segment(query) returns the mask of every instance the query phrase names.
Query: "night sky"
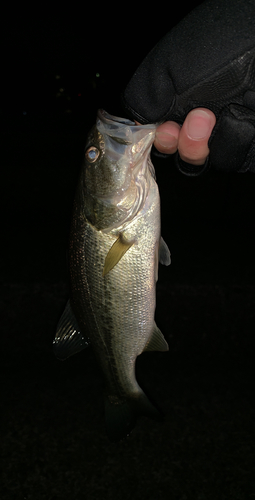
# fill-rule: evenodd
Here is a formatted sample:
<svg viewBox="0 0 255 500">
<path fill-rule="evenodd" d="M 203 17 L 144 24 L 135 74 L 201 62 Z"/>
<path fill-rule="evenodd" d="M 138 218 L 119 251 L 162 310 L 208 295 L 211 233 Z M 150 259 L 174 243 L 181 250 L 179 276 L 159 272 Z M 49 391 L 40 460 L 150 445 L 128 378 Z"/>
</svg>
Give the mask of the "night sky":
<svg viewBox="0 0 255 500">
<path fill-rule="evenodd" d="M 117 15 L 113 7 L 99 7 L 90 5 L 82 15 L 77 8 L 60 9 L 56 12 L 44 9 L 37 13 L 26 12 L 10 12 L 6 15 L 3 31 L 4 48 L 3 53 L 4 81 L 6 92 L 2 103 L 6 111 L 36 113 L 42 111 L 49 112 L 62 107 L 56 100 L 56 95 L 62 87 L 62 101 L 70 99 L 67 107 L 73 110 L 97 107 L 101 104 L 112 108 L 119 106 L 119 95 L 138 65 L 153 46 L 179 19 L 195 5 L 194 1 L 179 12 L 163 14 L 161 10 L 146 8 L 145 12 L 138 12 L 130 5 L 122 6 Z M 62 78 L 56 80 L 57 75 Z"/>
</svg>

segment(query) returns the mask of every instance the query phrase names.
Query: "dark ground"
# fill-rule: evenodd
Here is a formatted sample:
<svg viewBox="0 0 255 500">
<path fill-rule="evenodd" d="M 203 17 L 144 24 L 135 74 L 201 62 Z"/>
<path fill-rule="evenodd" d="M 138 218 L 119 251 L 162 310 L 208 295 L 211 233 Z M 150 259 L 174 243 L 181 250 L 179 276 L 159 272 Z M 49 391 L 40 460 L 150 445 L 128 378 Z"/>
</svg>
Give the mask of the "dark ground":
<svg viewBox="0 0 255 500">
<path fill-rule="evenodd" d="M 54 358 L 51 345 L 56 325 L 68 295 L 66 265 L 66 249 L 73 194 L 83 153 L 85 135 L 95 116 L 88 116 L 85 124 L 80 117 L 70 115 L 60 118 L 7 122 L 4 138 L 2 198 L 4 208 L 1 270 L 2 422 L 3 478 L 1 482 L 1 500 L 23 500 L 108 499 L 239 500 L 255 498 L 254 332 L 255 318 L 254 203 L 255 177 L 248 174 L 224 175 L 212 171 L 202 178 L 188 179 L 177 172 L 173 164 L 155 161 L 162 202 L 162 233 L 172 252 L 172 266 L 161 269 L 158 286 L 157 322 L 169 342 L 169 353 L 149 353 L 142 355 L 137 364 L 137 377 L 145 391 L 161 408 L 165 416 L 163 424 L 141 418 L 129 439 L 117 444 L 110 443 L 105 434 L 103 408 L 103 384 L 91 348 L 62 363 Z"/>
</svg>

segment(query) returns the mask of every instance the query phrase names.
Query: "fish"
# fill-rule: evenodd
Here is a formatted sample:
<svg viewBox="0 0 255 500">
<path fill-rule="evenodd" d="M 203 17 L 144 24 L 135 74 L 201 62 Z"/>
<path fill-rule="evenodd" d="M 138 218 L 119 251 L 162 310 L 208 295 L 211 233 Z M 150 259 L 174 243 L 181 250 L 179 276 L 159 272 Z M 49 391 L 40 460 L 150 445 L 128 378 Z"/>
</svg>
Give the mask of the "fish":
<svg viewBox="0 0 255 500">
<path fill-rule="evenodd" d="M 136 358 L 145 351 L 168 351 L 168 343 L 155 323 L 156 289 L 159 262 L 167 266 L 171 263 L 170 250 L 161 236 L 160 219 L 160 198 L 150 154 L 156 131 L 156 124 L 139 125 L 127 119 L 114 116 L 101 109 L 97 113 L 96 122 L 87 136 L 84 159 L 74 201 L 68 254 L 70 286 L 70 296 L 57 327 L 53 345 L 55 355 L 62 360 L 92 345 L 105 382 L 104 400 L 106 433 L 111 441 L 118 441 L 127 437 L 135 426 L 138 417 L 143 416 L 160 419 L 160 412 L 151 402 L 137 382 L 135 374 Z"/>
</svg>

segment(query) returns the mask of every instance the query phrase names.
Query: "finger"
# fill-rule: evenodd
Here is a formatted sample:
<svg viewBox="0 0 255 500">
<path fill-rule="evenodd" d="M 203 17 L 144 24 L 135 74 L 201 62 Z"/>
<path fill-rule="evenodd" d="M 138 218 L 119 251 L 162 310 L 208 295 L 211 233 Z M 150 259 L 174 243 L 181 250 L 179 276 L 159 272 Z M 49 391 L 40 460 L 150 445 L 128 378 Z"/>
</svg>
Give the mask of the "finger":
<svg viewBox="0 0 255 500">
<path fill-rule="evenodd" d="M 178 142 L 180 130 L 181 127 L 176 123 L 172 121 L 167 121 L 157 127 L 154 145 L 161 153 L 172 154 L 176 152 L 178 147 Z"/>
<path fill-rule="evenodd" d="M 213 112 L 204 108 L 196 108 L 189 113 L 186 118 L 181 129 L 179 136 L 178 148 L 179 154 L 182 160 L 188 163 L 196 165 L 203 165 L 209 153 L 208 142 L 213 128 L 216 122 L 216 118 Z"/>
</svg>

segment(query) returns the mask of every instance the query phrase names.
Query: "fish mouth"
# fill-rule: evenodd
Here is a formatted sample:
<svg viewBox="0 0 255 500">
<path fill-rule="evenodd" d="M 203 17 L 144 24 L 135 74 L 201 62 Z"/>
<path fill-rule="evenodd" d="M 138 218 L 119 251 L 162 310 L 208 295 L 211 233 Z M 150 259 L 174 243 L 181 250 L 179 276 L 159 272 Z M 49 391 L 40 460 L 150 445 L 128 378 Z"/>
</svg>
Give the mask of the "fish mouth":
<svg viewBox="0 0 255 500">
<path fill-rule="evenodd" d="M 156 129 L 156 124 L 138 125 L 129 119 L 117 117 L 108 113 L 102 109 L 98 109 L 96 126 L 99 133 L 104 137 L 105 147 L 105 153 L 106 157 L 115 162 L 120 161 L 123 163 L 126 162 L 132 169 L 137 165 L 145 154 L 149 155 L 151 147 L 155 137 Z"/>
<path fill-rule="evenodd" d="M 136 125 L 135 122 L 128 119 L 115 116 L 108 113 L 102 109 L 98 109 L 97 120 L 96 126 L 100 134 L 104 137 L 105 147 L 105 155 L 110 161 L 114 162 L 118 165 L 126 172 L 126 182 L 121 187 L 119 184 L 120 191 L 124 192 L 128 188 L 127 184 L 130 182 L 131 178 L 136 182 L 140 178 L 147 175 L 148 159 L 152 145 L 154 141 L 156 130 L 156 124 Z"/>
<path fill-rule="evenodd" d="M 101 127 L 108 136 L 113 138 L 118 143 L 127 145 L 134 144 L 135 141 L 133 136 L 146 136 L 150 131 L 155 133 L 157 124 L 137 125 L 135 122 L 128 119 L 111 115 L 104 110 L 100 108 L 97 113 L 97 127 L 101 132 Z"/>
</svg>

